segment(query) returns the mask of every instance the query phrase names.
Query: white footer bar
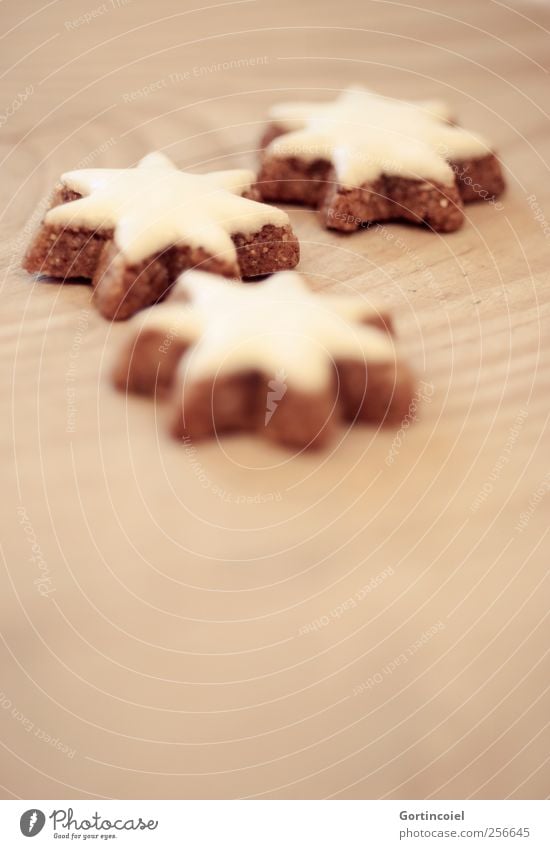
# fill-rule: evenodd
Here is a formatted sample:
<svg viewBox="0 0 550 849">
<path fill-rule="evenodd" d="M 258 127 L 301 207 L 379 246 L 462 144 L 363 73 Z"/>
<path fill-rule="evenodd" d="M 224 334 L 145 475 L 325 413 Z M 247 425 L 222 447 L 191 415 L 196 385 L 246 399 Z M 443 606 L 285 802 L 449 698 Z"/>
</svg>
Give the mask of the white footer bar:
<svg viewBox="0 0 550 849">
<path fill-rule="evenodd" d="M 303 801 L 293 800 L 253 801 L 177 801 L 140 800 L 104 801 L 0 800 L 0 846 L 5 847 L 32 846 L 41 847 L 73 845 L 127 847 L 214 849 L 348 849 L 355 846 L 370 849 L 429 847 L 436 849 L 487 847 L 494 849 L 548 849 L 550 845 L 550 802 L 546 801 Z"/>
</svg>

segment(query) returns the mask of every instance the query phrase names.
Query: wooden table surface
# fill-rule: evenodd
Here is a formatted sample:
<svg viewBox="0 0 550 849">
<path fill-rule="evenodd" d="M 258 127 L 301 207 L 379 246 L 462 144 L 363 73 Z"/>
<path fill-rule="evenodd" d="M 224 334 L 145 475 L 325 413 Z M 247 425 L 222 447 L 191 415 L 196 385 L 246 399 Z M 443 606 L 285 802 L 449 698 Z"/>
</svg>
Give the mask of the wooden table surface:
<svg viewBox="0 0 550 849">
<path fill-rule="evenodd" d="M 248 0 L 210 4 L 106 0 L 37 3 L 3 0 L 1 62 L 2 309 L 1 316 L 4 490 L 0 603 L 0 786 L 5 798 L 222 798 L 451 798 L 546 797 L 550 786 L 548 529 L 550 476 L 548 464 L 550 192 L 549 76 L 550 10 L 538 3 L 353 0 L 330 3 Z M 108 380 L 109 366 L 127 328 L 107 323 L 91 308 L 89 286 L 35 281 L 17 267 L 40 205 L 60 172 L 77 166 L 127 166 L 151 149 L 162 149 L 182 167 L 203 170 L 253 165 L 267 105 L 282 99 L 325 99 L 353 81 L 402 97 L 442 97 L 452 103 L 462 123 L 491 137 L 503 158 L 509 187 L 501 206 L 471 205 L 462 231 L 444 236 L 397 224 L 347 237 L 323 231 L 311 210 L 290 210 L 302 247 L 301 267 L 321 289 L 367 293 L 393 309 L 403 352 L 421 380 L 415 418 L 391 447 L 396 433 L 358 427 L 341 435 L 328 452 L 294 455 L 246 435 L 185 448 L 166 437 L 163 407 L 115 393 Z"/>
</svg>

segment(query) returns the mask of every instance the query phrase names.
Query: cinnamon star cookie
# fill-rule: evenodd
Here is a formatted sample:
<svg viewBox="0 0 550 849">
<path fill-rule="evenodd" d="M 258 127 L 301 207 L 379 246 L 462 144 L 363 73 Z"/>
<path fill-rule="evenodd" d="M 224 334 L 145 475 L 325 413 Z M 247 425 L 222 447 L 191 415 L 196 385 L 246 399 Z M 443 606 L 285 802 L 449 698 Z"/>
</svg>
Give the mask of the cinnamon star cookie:
<svg viewBox="0 0 550 849">
<path fill-rule="evenodd" d="M 256 285 L 247 286 L 195 271 L 182 275 L 166 302 L 132 319 L 129 338 L 115 365 L 114 381 L 120 389 L 152 395 L 169 395 L 172 414 L 172 430 L 176 436 L 196 440 L 226 431 L 254 430 L 275 441 L 301 448 L 326 442 L 337 420 L 383 423 L 399 421 L 407 411 L 413 392 L 413 380 L 407 366 L 397 357 L 389 315 L 378 311 L 361 297 L 315 294 L 298 273 L 279 273 Z"/>
<path fill-rule="evenodd" d="M 24 264 L 25 270 L 64 279 L 83 277 L 92 279 L 95 305 L 106 318 L 123 319 L 163 298 L 181 271 L 194 267 L 231 277 L 252 277 L 295 267 L 299 259 L 299 246 L 285 212 L 258 201 L 252 171 L 232 170 L 195 174 L 180 171 L 162 154 L 153 152 L 140 161 L 137 167 L 126 169 L 85 169 L 64 173 L 44 219 L 26 253 Z"/>
<path fill-rule="evenodd" d="M 450 110 L 440 101 L 408 102 L 386 98 L 360 87 L 350 87 L 333 101 L 326 103 L 295 102 L 279 104 L 270 110 L 270 122 L 262 140 L 264 150 L 258 184 L 264 200 L 303 203 L 319 208 L 325 227 L 351 232 L 372 221 L 403 219 L 425 224 L 438 231 L 454 231 L 463 223 L 463 203 L 482 199 L 493 200 L 504 190 L 504 182 L 499 163 L 488 142 L 480 136 L 453 124 Z"/>
</svg>

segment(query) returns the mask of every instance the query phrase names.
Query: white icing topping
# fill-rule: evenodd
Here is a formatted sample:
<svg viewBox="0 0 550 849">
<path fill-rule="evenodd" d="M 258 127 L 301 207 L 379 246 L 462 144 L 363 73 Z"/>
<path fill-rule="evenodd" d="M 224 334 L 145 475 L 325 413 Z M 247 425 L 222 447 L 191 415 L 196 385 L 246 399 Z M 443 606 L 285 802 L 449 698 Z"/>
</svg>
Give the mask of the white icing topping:
<svg viewBox="0 0 550 849">
<path fill-rule="evenodd" d="M 298 389 L 310 392 L 323 391 L 333 376 L 333 361 L 357 359 L 366 363 L 393 361 L 395 355 L 391 337 L 380 328 L 360 322 L 377 315 L 373 307 L 361 298 L 318 295 L 309 290 L 302 277 L 294 272 L 280 272 L 257 284 L 242 284 L 199 271 L 190 271 L 180 277 L 166 302 L 145 312 L 135 320 L 142 323 L 141 327 L 162 330 L 169 337 L 183 338 L 191 346 L 180 362 L 185 378 L 193 380 L 220 374 L 254 370 L 271 377 L 284 374 L 286 383 Z"/>
<path fill-rule="evenodd" d="M 438 101 L 407 102 L 383 97 L 360 87 L 352 87 L 343 91 L 336 100 L 328 103 L 284 103 L 273 107 L 269 113 L 271 121 L 289 131 L 270 142 L 267 149 L 269 155 L 281 158 L 293 156 L 309 161 L 324 159 L 331 161 L 341 184 L 345 187 L 359 186 L 384 174 L 414 179 L 423 179 L 450 185 L 454 182 L 454 174 L 448 162 L 484 156 L 491 152 L 488 144 L 482 137 L 448 123 L 452 115 L 444 104 Z"/>
<path fill-rule="evenodd" d="M 247 170 L 228 170 L 199 175 L 182 172 L 166 157 L 159 153 L 153 153 L 143 158 L 135 169 L 87 169 L 68 172 L 62 175 L 63 184 L 84 197 L 50 209 L 45 218 L 47 223 L 98 230 L 114 229 L 115 243 L 130 262 L 138 262 L 172 245 L 183 244 L 202 248 L 209 253 L 236 262 L 236 251 L 230 235 L 241 232 L 247 234 L 259 232 L 264 225 L 286 226 L 289 221 L 286 212 L 240 196 L 249 189 L 254 180 L 254 172 Z"/>
</svg>

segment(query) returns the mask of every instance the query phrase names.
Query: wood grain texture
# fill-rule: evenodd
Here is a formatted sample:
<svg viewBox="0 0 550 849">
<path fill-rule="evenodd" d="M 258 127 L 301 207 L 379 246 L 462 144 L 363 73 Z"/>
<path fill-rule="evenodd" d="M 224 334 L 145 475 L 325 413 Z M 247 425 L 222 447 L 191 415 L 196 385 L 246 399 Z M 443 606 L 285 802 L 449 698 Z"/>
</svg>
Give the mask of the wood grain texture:
<svg viewBox="0 0 550 849">
<path fill-rule="evenodd" d="M 547 796 L 550 784 L 548 664 L 548 466 L 550 193 L 548 96 L 549 12 L 539 3 L 463 2 L 269 3 L 263 0 L 206 5 L 167 2 L 49 2 L 3 0 L 0 93 L 2 216 L 2 344 L 4 488 L 0 604 L 0 792 L 7 797 L 527 798 Z M 495 139 L 510 185 L 500 208 L 472 204 L 463 230 L 445 237 L 396 223 L 347 238 L 321 230 L 312 211 L 293 209 L 290 216 L 303 245 L 301 267 L 321 289 L 367 293 L 392 309 L 403 349 L 423 382 L 415 421 L 400 434 L 364 428 L 342 431 L 331 452 L 293 456 L 247 435 L 187 448 L 167 438 L 163 406 L 116 394 L 107 376 L 126 327 L 106 323 L 91 308 L 88 286 L 36 282 L 17 267 L 39 206 L 59 173 L 77 165 L 124 166 L 153 149 L 163 149 L 181 166 L 201 170 L 252 165 L 267 105 L 283 98 L 325 98 L 354 80 L 400 97 L 445 97 L 463 122 Z"/>
</svg>

